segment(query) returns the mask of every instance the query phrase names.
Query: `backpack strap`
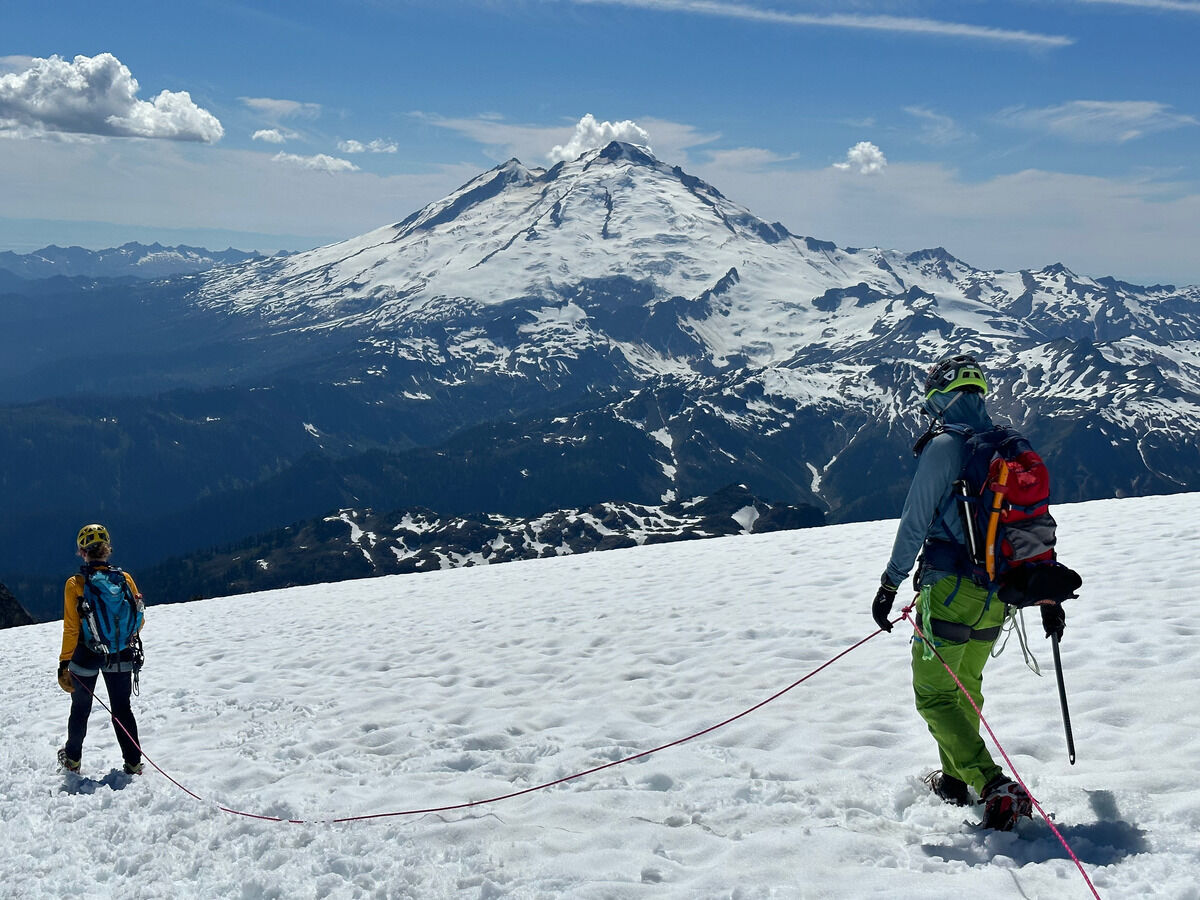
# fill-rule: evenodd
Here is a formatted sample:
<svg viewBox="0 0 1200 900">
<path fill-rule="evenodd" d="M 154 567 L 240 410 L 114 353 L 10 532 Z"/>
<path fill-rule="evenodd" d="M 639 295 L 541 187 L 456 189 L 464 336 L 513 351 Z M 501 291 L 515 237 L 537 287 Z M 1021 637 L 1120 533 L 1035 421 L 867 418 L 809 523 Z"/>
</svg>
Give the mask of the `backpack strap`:
<svg viewBox="0 0 1200 900">
<path fill-rule="evenodd" d="M 77 602 L 77 607 L 80 618 L 84 625 L 84 638 L 89 650 L 107 656 L 110 649 L 98 639 L 101 631 L 96 612 L 96 607 L 89 597 L 89 592 L 97 594 L 98 590 L 93 584 L 91 579 L 97 570 L 92 564 L 85 564 L 80 567 L 80 571 L 83 582 L 81 593 Z"/>
<path fill-rule="evenodd" d="M 946 433 L 957 434 L 963 437 L 965 442 L 970 440 L 975 433 L 969 426 L 958 423 L 948 423 L 940 421 L 930 427 L 913 448 L 917 456 L 933 438 Z M 934 513 L 932 522 L 943 516 L 947 508 L 947 504 L 954 502 L 957 491 L 953 491 L 951 496 L 943 500 Z M 969 447 L 964 457 L 964 461 L 970 457 Z M 964 477 L 960 470 L 959 481 Z"/>
<path fill-rule="evenodd" d="M 977 552 L 982 555 L 982 536 L 975 525 L 972 505 L 977 501 L 970 492 L 967 470 L 981 436 L 988 432 L 978 432 L 967 424 L 938 420 L 932 424 L 913 449 L 918 455 L 933 438 L 946 433 L 959 435 L 963 440 L 963 461 L 958 475 L 949 493 L 939 504 L 933 515 L 934 523 L 945 515 L 952 504 L 957 508 L 966 544 L 927 539 L 922 550 L 922 562 L 932 568 L 953 572 L 968 578 L 979 585 L 987 583 L 982 568 L 975 560 Z"/>
<path fill-rule="evenodd" d="M 929 442 L 935 437 L 942 432 L 944 423 L 938 422 L 934 422 L 929 427 L 917 440 L 912 449 L 914 456 L 919 456 Z"/>
</svg>

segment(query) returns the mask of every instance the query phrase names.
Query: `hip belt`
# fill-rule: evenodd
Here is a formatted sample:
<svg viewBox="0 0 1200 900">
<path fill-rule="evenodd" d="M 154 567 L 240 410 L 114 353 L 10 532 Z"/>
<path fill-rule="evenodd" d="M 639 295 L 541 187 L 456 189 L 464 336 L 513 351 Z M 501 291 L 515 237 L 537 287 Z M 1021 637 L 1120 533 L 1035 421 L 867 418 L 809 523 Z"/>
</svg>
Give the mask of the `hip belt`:
<svg viewBox="0 0 1200 900">
<path fill-rule="evenodd" d="M 982 629 L 974 629 L 969 625 L 961 623 L 955 623 L 931 617 L 929 624 L 929 629 L 934 637 L 953 643 L 964 643 L 970 640 L 986 641 L 991 642 L 997 639 L 1002 629 L 1000 625 Z"/>
</svg>

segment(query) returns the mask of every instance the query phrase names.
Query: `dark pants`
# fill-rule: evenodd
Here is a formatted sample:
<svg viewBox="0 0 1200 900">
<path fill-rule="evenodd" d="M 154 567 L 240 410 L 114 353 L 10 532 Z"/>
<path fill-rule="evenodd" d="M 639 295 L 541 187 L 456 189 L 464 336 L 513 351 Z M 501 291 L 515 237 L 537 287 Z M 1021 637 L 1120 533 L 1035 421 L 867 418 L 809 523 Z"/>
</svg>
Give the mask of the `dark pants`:
<svg viewBox="0 0 1200 900">
<path fill-rule="evenodd" d="M 131 705 L 132 683 L 132 674 L 128 672 L 103 673 L 116 735 L 125 762 L 135 765 L 141 761 L 141 753 L 137 745 L 138 733 Z M 65 747 L 66 755 L 71 759 L 80 760 L 98 676 L 82 676 L 73 674 L 75 688 L 71 695 L 71 709 L 68 724 L 68 735 Z"/>
</svg>

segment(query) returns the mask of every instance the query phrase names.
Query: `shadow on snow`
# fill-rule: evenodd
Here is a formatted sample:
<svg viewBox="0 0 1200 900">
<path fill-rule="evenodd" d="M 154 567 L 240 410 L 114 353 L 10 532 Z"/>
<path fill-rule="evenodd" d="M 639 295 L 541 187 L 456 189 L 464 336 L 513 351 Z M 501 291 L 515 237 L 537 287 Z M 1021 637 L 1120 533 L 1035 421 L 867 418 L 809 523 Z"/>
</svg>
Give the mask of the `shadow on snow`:
<svg viewBox="0 0 1200 900">
<path fill-rule="evenodd" d="M 1039 817 L 1033 821 L 1020 823 L 1015 831 L 1009 833 L 980 831 L 984 838 L 983 842 L 958 843 L 946 845 L 923 844 L 922 849 L 928 856 L 975 866 L 988 865 L 998 856 L 1009 857 L 1019 866 L 1057 859 L 1070 859 L 1069 855 L 1047 823 Z M 1089 801 L 1099 820 L 1086 824 L 1066 825 L 1055 823 L 1059 832 L 1081 862 L 1096 866 L 1113 865 L 1127 857 L 1148 851 L 1145 831 L 1137 826 L 1121 819 L 1114 796 L 1109 791 L 1089 791 Z"/>
<path fill-rule="evenodd" d="M 102 788 L 108 788 L 112 790 L 120 790 L 132 783 L 134 776 L 117 769 L 113 769 L 99 780 L 75 774 L 65 773 L 61 792 L 74 795 L 90 795 Z"/>
</svg>

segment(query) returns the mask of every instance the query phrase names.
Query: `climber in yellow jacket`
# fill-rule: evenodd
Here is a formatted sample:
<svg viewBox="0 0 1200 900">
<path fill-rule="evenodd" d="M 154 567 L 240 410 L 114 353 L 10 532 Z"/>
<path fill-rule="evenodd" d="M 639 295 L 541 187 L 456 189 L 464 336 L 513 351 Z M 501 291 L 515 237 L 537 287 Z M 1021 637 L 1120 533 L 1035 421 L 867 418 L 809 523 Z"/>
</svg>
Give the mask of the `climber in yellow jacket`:
<svg viewBox="0 0 1200 900">
<path fill-rule="evenodd" d="M 134 577 L 109 563 L 112 549 L 109 533 L 101 524 L 85 525 L 77 535 L 77 549 L 84 562 L 79 573 L 68 579 L 64 589 L 63 639 L 58 668 L 58 684 L 72 696 L 66 745 L 58 751 L 59 766 L 70 772 L 80 772 L 82 751 L 97 680 L 102 673 L 108 695 L 116 736 L 121 749 L 126 774 L 141 774 L 143 768 L 136 721 L 132 711 L 131 701 L 142 660 L 141 631 L 145 610 Z"/>
</svg>

